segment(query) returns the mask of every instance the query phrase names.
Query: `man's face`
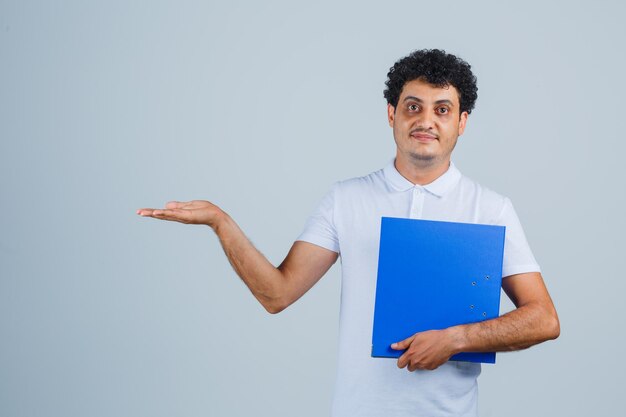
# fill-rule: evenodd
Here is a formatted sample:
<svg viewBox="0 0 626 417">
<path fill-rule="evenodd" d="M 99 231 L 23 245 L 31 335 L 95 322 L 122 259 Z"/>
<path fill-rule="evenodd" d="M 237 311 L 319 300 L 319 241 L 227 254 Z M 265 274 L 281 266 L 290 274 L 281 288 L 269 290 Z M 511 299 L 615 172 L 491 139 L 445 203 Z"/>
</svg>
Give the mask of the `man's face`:
<svg viewBox="0 0 626 417">
<path fill-rule="evenodd" d="M 393 129 L 394 138 L 397 146 L 398 156 L 423 166 L 431 166 L 447 162 L 456 144 L 457 139 L 464 131 L 467 118 L 467 112 L 460 113 L 459 94 L 454 86 L 437 87 L 419 79 L 407 82 L 403 88 L 397 106 L 388 105 L 388 116 L 389 124 Z"/>
</svg>

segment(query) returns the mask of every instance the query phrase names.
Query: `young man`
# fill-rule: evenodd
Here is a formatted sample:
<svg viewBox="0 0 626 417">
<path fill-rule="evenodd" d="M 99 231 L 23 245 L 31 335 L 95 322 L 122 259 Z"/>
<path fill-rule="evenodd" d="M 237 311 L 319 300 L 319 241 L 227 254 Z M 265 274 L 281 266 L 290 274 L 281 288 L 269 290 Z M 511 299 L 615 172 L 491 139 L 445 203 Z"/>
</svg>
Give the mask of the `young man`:
<svg viewBox="0 0 626 417">
<path fill-rule="evenodd" d="M 224 211 L 207 201 L 169 202 L 164 209 L 139 209 L 138 214 L 166 220 L 209 225 L 214 229 L 233 267 L 262 305 L 271 313 L 278 313 L 297 300 L 321 278 L 341 254 L 342 260 L 342 288 L 340 322 L 339 362 L 332 416 L 475 416 L 477 412 L 477 381 L 481 364 L 447 361 L 454 353 L 519 350 L 559 336 L 558 317 L 510 200 L 463 176 L 449 159 L 458 138 L 462 133 L 477 97 L 476 79 L 465 61 L 439 50 L 419 50 L 398 61 L 389 71 L 385 94 L 388 104 L 388 119 L 397 147 L 396 156 L 386 167 L 367 176 L 335 183 L 312 216 L 280 266 L 274 267 L 248 240 L 236 224 Z M 501 225 L 506 226 L 502 287 L 518 308 L 498 318 L 477 323 L 418 333 L 394 344 L 392 348 L 405 351 L 396 361 L 370 357 L 380 226 L 382 216 Z"/>
</svg>

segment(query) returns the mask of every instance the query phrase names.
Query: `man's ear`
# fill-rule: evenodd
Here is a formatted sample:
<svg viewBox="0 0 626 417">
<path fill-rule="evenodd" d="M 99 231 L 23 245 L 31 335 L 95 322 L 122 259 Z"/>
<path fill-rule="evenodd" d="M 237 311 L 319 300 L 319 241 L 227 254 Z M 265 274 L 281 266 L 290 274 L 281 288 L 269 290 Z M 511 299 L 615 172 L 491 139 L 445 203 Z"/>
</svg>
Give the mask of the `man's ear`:
<svg viewBox="0 0 626 417">
<path fill-rule="evenodd" d="M 395 107 L 390 104 L 388 104 L 387 110 L 388 114 L 388 118 L 389 126 L 392 127 L 393 127 L 395 114 Z"/>
<path fill-rule="evenodd" d="M 468 118 L 468 112 L 464 111 L 465 112 L 462 112 L 460 116 L 458 134 L 459 136 L 462 135 L 465 129 L 467 120 Z"/>
</svg>

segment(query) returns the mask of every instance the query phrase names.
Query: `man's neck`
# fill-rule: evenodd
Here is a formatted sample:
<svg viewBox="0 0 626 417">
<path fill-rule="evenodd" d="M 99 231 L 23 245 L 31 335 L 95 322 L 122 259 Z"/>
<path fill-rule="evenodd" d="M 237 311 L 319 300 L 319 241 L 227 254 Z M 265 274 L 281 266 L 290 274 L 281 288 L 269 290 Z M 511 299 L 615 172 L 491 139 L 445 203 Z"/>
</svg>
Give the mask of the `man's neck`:
<svg viewBox="0 0 626 417">
<path fill-rule="evenodd" d="M 446 172 L 450 165 L 450 160 L 448 159 L 438 164 L 415 164 L 405 160 L 397 155 L 395 161 L 395 167 L 399 173 L 413 184 L 424 185 L 430 184 Z"/>
</svg>

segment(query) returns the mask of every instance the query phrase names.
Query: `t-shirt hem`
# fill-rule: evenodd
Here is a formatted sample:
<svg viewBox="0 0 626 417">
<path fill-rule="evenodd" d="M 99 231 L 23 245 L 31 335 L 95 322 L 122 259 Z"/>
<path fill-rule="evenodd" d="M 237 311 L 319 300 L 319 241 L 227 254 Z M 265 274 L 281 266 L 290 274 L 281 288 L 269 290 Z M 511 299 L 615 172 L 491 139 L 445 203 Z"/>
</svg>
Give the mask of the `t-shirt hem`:
<svg viewBox="0 0 626 417">
<path fill-rule="evenodd" d="M 511 266 L 504 269 L 503 268 L 502 277 L 505 278 L 509 276 L 524 273 L 537 272 L 541 273 L 541 270 L 538 264 L 528 264 L 527 265 Z"/>
<path fill-rule="evenodd" d="M 304 241 L 319 246 L 337 253 L 339 253 L 339 245 L 337 242 L 330 239 L 326 239 L 315 236 L 306 233 L 302 233 L 295 241 Z"/>
</svg>

